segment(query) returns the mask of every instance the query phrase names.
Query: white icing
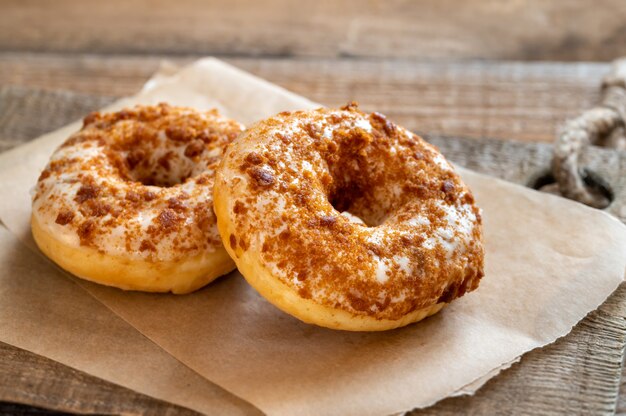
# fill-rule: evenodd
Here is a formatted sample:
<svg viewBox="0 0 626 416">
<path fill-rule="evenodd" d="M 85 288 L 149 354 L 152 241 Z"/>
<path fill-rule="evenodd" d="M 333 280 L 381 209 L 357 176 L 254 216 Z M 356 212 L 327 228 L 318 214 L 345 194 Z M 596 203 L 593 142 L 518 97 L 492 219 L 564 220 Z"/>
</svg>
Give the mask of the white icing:
<svg viewBox="0 0 626 416">
<path fill-rule="evenodd" d="M 430 250 L 434 249 L 436 246 L 437 242 L 434 238 L 430 237 L 426 237 L 424 234 L 425 239 L 422 245 L 422 247 L 423 247 Z"/>
<path fill-rule="evenodd" d="M 439 201 L 437 203 L 438 207 L 444 211 L 446 219 L 451 228 L 456 229 L 459 233 L 470 236 L 476 221 L 476 217 L 470 205 L 465 204 L 458 206 L 444 204 L 443 202 Z"/>
<path fill-rule="evenodd" d="M 208 156 L 212 158 L 219 157 L 220 157 L 222 153 L 222 149 L 218 148 L 216 148 L 207 152 Z"/>
<path fill-rule="evenodd" d="M 453 205 L 449 205 L 441 201 L 435 201 L 436 206 L 444 211 L 444 215 L 445 225 L 436 228 L 430 237 L 423 235 L 426 238 L 421 247 L 431 250 L 440 245 L 446 253 L 446 257 L 448 260 L 452 258 L 455 252 L 465 245 L 471 238 L 476 218 L 470 206 L 465 204 L 459 206 Z M 408 222 L 417 221 L 420 217 L 415 217 Z"/>
<path fill-rule="evenodd" d="M 399 266 L 401 270 L 405 272 L 408 276 L 409 275 L 413 272 L 410 266 L 410 260 L 408 257 L 395 255 L 393 258 L 394 262 Z"/>
<path fill-rule="evenodd" d="M 381 235 L 383 231 L 379 228 L 375 228 L 373 229 L 368 229 L 369 232 L 370 230 L 370 235 L 368 235 L 367 240 L 368 242 L 373 244 L 380 245 L 383 243 L 382 237 Z"/>
<path fill-rule="evenodd" d="M 406 291 L 402 291 L 400 294 L 391 298 L 391 303 L 398 303 L 403 302 L 406 298 Z"/>
<path fill-rule="evenodd" d="M 375 259 L 376 263 L 375 276 L 377 281 L 382 284 L 386 282 L 389 278 L 388 273 L 388 267 L 381 259 L 377 258 Z"/>
<path fill-rule="evenodd" d="M 433 162 L 442 169 L 446 171 L 448 171 L 453 170 L 448 162 L 441 154 L 438 153 L 437 152 L 433 158 Z"/>
<path fill-rule="evenodd" d="M 365 225 L 365 223 L 362 219 L 355 215 L 354 215 L 347 211 L 345 211 L 341 213 L 341 215 L 349 220 L 350 222 L 358 224 Z"/>
<path fill-rule="evenodd" d="M 371 133 L 373 129 L 369 120 L 361 118 L 355 119 L 354 126 L 362 129 L 368 132 L 369 133 Z"/>
<path fill-rule="evenodd" d="M 405 222 L 410 226 L 415 227 L 424 226 L 428 226 L 430 225 L 430 221 L 424 214 L 417 216 L 409 219 L 409 220 Z"/>
</svg>

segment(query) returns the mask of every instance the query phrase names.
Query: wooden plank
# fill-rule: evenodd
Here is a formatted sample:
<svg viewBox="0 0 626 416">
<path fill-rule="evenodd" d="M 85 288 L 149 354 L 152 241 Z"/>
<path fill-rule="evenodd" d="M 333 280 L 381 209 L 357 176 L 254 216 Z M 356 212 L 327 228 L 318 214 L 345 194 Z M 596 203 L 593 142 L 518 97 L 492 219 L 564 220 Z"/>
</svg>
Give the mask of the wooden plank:
<svg viewBox="0 0 626 416">
<path fill-rule="evenodd" d="M 80 95 L 58 91 L 54 95 L 58 99 L 50 100 L 50 93 L 43 90 L 14 86 L 0 88 L 0 126 L 2 126 L 2 135 L 0 139 L 0 152 L 7 150 L 50 131 L 60 128 L 70 121 L 83 118 L 87 112 L 97 110 L 111 103 L 115 97 L 91 95 Z M 23 118 L 15 116 L 25 112 L 38 115 L 33 117 L 29 123 L 24 123 Z"/>
<path fill-rule="evenodd" d="M 352 99 L 359 101 L 364 108 L 383 112 L 399 123 L 415 131 L 475 138 L 494 137 L 530 141 L 552 142 L 557 128 L 563 121 L 594 105 L 599 98 L 599 85 L 602 77 L 608 70 L 608 64 L 576 63 L 510 63 L 494 62 L 448 63 L 419 62 L 406 60 L 378 61 L 339 59 L 262 59 L 230 58 L 228 62 L 318 102 L 328 105 L 341 105 Z M 101 95 L 127 95 L 137 91 L 157 68 L 163 57 L 115 56 L 0 53 L 0 85 L 21 85 L 51 89 L 69 89 Z M 174 63 L 187 64 L 193 58 L 175 58 Z"/>
<path fill-rule="evenodd" d="M 340 2 L 329 0 L 306 0 L 302 1 L 272 0 L 261 2 L 250 0 L 179 0 L 175 2 L 159 0 L 88 2 L 77 0 L 57 0 L 51 3 L 34 0 L 4 0 L 0 17 L 0 50 L 114 53 L 143 53 L 247 55 L 264 56 L 382 57 L 432 59 L 462 59 L 475 58 L 529 60 L 610 60 L 623 53 L 626 36 L 626 3 L 622 0 L 572 0 L 567 2 L 536 0 L 505 0 L 497 2 L 485 0 L 424 0 L 419 2 L 366 0 L 351 0 Z"/>
<path fill-rule="evenodd" d="M 451 416 L 461 414 L 476 415 L 611 415 L 615 413 L 617 399 L 614 395 L 619 383 L 620 362 L 623 357 L 624 339 L 626 332 L 626 285 L 622 285 L 603 305 L 578 324 L 567 336 L 544 348 L 532 351 L 523 356 L 522 360 L 490 381 L 474 395 L 447 399 L 430 408 L 412 412 L 411 416 Z"/>
<path fill-rule="evenodd" d="M 626 286 L 622 285 L 598 310 L 593 312 L 576 326 L 572 333 L 553 344 L 525 355 L 521 362 L 489 382 L 473 397 L 449 398 L 430 408 L 411 413 L 416 415 L 489 414 L 496 412 L 504 414 L 611 414 L 615 411 L 624 347 L 626 343 Z M 523 184 L 530 182 L 550 164 L 550 146 L 546 144 L 511 142 L 486 139 L 466 140 L 451 137 L 431 136 L 430 140 L 440 147 L 449 158 L 460 164 Z M 21 142 L 36 129 L 45 130 L 44 124 L 39 122 L 50 107 L 55 109 L 53 120 L 60 123 L 76 116 L 76 108 L 84 105 L 85 113 L 98 102 L 98 98 L 64 92 L 48 93 L 21 88 L 9 88 L 0 93 L 0 101 L 16 101 L 16 105 L 3 105 L 8 113 L 0 122 L 0 138 L 3 138 L 3 124 L 9 127 L 15 143 Z M 588 156 L 593 168 L 605 175 L 611 175 L 608 182 L 615 183 L 626 176 L 626 154 L 593 148 Z M 37 373 L 38 369 L 16 363 L 11 359 L 6 360 L 0 356 L 1 365 L 9 366 L 25 380 L 31 380 L 31 372 Z M 46 388 L 42 383 L 38 397 L 43 398 L 39 405 L 45 405 Z M 120 401 L 126 396 L 122 395 L 110 405 L 127 406 Z M 1 398 L 11 401 L 10 389 Z M 81 405 L 80 396 L 74 395 L 74 399 Z M 56 377 L 57 383 L 63 383 L 63 377 Z M 102 394 L 95 392 L 89 392 L 85 394 Z M 100 388 L 97 382 L 93 389 Z M 51 401 L 59 399 L 52 396 Z"/>
<path fill-rule="evenodd" d="M 194 416 L 199 414 L 188 409 L 155 399 L 73 369 L 46 358 L 0 342 L 0 410 L 0 414 L 18 414 L 17 408 L 24 412 L 33 410 L 15 405 L 16 404 L 30 405 L 59 411 L 80 413 L 142 415 L 147 414 Z M 7 413 L 2 413 L 4 408 Z"/>
<path fill-rule="evenodd" d="M 616 416 L 626 416 L 626 366 L 622 371 L 622 375 L 620 385 L 618 399 L 616 406 Z"/>
</svg>

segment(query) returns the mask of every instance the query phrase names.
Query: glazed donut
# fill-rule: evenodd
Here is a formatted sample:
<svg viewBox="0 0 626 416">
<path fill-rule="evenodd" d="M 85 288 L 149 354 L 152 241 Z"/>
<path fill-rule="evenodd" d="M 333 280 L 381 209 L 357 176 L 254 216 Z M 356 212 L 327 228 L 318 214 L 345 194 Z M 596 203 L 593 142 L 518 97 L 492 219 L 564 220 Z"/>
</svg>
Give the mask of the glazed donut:
<svg viewBox="0 0 626 416">
<path fill-rule="evenodd" d="M 394 124 L 378 113 L 365 115 L 352 103 L 341 109 L 323 109 L 280 113 L 249 128 L 228 148 L 217 172 L 214 193 L 214 204 L 219 230 L 227 250 L 248 282 L 264 297 L 279 308 L 305 322 L 336 329 L 359 331 L 387 330 L 418 321 L 437 312 L 445 305 L 469 291 L 476 289 L 483 274 L 483 252 L 480 210 L 475 206 L 472 194 L 438 150 L 421 138 Z"/>
<path fill-rule="evenodd" d="M 244 129 L 239 123 L 222 117 L 217 111 L 199 112 L 191 109 L 160 104 L 156 106 L 139 106 L 113 113 L 92 113 L 84 119 L 83 127 L 56 150 L 39 178 L 34 191 L 31 221 L 32 231 L 36 243 L 46 255 L 64 269 L 84 279 L 123 289 L 156 292 L 188 293 L 205 285 L 221 275 L 231 271 L 236 267 L 221 244 L 212 207 L 212 191 L 215 170 L 227 146 Z"/>
</svg>

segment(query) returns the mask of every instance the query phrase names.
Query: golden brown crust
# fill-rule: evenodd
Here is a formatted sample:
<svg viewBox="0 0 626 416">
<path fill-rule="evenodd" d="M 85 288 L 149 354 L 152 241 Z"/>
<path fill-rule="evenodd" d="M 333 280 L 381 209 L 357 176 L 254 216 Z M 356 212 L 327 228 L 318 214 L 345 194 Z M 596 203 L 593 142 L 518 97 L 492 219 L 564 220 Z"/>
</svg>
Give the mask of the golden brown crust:
<svg viewBox="0 0 626 416">
<path fill-rule="evenodd" d="M 230 146 L 218 172 L 215 190 L 216 207 L 221 203 L 228 214 L 221 214 L 225 224 L 219 228 L 227 248 L 239 266 L 242 257 L 258 259 L 269 274 L 303 299 L 357 316 L 396 321 L 416 311 L 448 302 L 476 288 L 483 273 L 483 254 L 480 211 L 474 204 L 471 193 L 451 167 L 434 147 L 377 113 L 366 115 L 351 105 L 340 110 L 323 109 L 279 114 L 252 127 Z"/>
<path fill-rule="evenodd" d="M 133 259 L 123 256 L 116 256 L 106 255 L 90 247 L 68 245 L 57 239 L 53 235 L 42 229 L 34 215 L 31 219 L 32 234 L 38 246 L 44 254 L 65 270 L 77 276 L 97 283 L 122 289 L 151 292 L 171 292 L 175 294 L 184 294 L 192 292 L 206 285 L 216 278 L 233 270 L 235 266 L 226 251 L 222 249 L 211 253 L 201 253 L 195 256 L 175 261 L 147 261 L 140 259 Z"/>
</svg>

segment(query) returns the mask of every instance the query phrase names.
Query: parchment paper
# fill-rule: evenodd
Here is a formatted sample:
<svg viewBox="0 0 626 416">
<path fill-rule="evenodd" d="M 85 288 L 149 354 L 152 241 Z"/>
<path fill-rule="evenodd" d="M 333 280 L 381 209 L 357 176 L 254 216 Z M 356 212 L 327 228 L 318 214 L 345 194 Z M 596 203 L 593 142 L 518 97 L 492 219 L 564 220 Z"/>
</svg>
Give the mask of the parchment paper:
<svg viewBox="0 0 626 416">
<path fill-rule="evenodd" d="M 260 411 L 249 404 L 210 382 L 179 362 L 91 296 L 37 253 L 29 250 L 4 228 L 0 227 L 0 333 L 0 339 L 4 342 L 44 356 L 69 366 L 144 394 L 189 408 L 209 415 L 261 415 Z"/>
<path fill-rule="evenodd" d="M 626 227 L 608 215 L 561 198 L 536 192 L 459 168 L 484 211 L 487 260 L 486 276 L 478 289 L 426 321 L 398 330 L 373 334 L 333 331 L 304 324 L 274 308 L 255 293 L 236 272 L 193 294 L 181 296 L 130 293 L 82 282 L 84 288 L 176 358 L 207 378 L 271 414 L 345 414 L 380 415 L 426 406 L 459 391 L 473 391 L 468 385 L 477 386 L 525 352 L 551 342 L 568 333 L 573 325 L 603 302 L 623 279 L 626 263 Z M 160 76 L 135 98 L 115 105 L 119 108 L 132 102 L 167 102 L 204 108 L 216 106 L 231 117 L 247 123 L 283 110 L 316 106 L 310 102 L 213 59 L 205 59 L 171 76 Z M 11 197 L 0 200 L 0 219 L 23 240 L 29 242 L 30 189 L 54 148 L 79 126 L 74 125 L 0 156 L 0 192 Z"/>
</svg>

